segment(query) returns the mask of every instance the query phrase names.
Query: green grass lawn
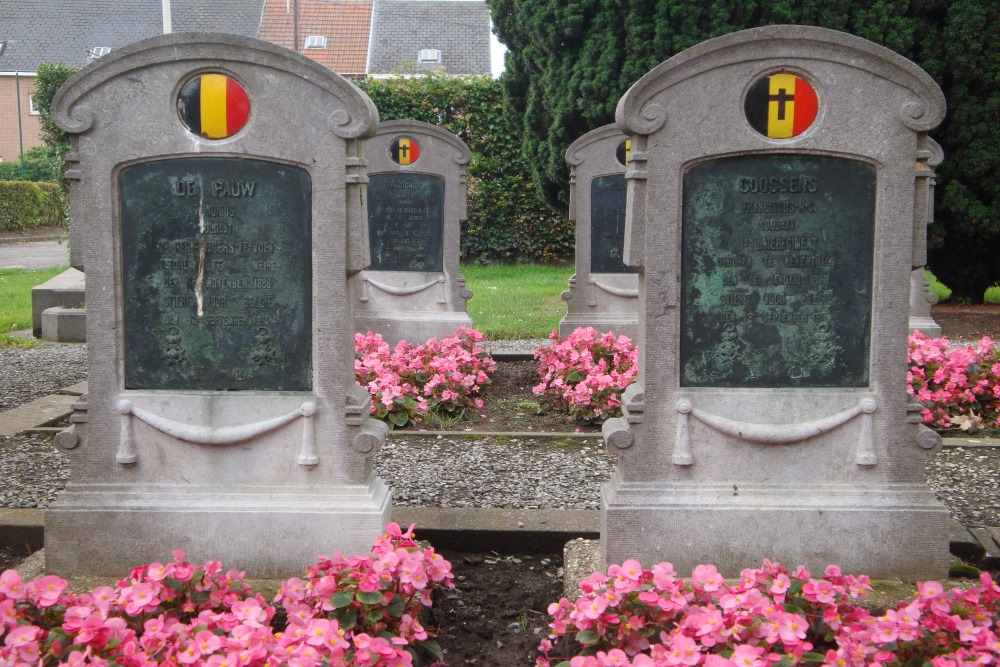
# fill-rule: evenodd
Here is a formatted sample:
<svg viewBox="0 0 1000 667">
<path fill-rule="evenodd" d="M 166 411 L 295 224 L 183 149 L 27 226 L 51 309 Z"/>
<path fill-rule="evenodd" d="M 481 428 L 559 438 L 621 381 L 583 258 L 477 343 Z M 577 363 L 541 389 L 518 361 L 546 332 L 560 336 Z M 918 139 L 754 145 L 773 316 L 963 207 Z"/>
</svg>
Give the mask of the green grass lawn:
<svg viewBox="0 0 1000 667">
<path fill-rule="evenodd" d="M 566 312 L 566 306 L 559 294 L 568 288 L 568 280 L 573 272 L 572 266 L 568 268 L 540 265 L 492 266 L 467 265 L 460 269 L 466 280 L 466 285 L 474 294 L 467 307 L 476 329 L 485 334 L 488 339 L 546 338 Z"/>
<path fill-rule="evenodd" d="M 567 309 L 559 294 L 567 288 L 574 268 L 543 265 L 514 265 L 488 266 L 468 265 L 462 267 L 461 272 L 466 278 L 466 286 L 475 294 L 468 304 L 468 312 L 476 328 L 491 339 L 545 338 L 557 325 Z M 64 266 L 40 270 L 0 269 L 0 329 L 0 346 L 6 338 L 5 333 L 31 327 L 31 288 L 48 280 L 68 268 Z M 932 289 L 943 302 L 951 292 L 928 271 Z M 1000 303 L 1000 286 L 988 289 L 986 293 L 987 302 Z"/>
<path fill-rule="evenodd" d="M 0 304 L 4 304 L 0 309 L 0 346 L 7 337 L 7 332 L 30 328 L 32 324 L 31 319 L 31 289 L 66 270 L 67 266 L 53 268 L 34 270 L 12 269 L 0 269 Z"/>
</svg>

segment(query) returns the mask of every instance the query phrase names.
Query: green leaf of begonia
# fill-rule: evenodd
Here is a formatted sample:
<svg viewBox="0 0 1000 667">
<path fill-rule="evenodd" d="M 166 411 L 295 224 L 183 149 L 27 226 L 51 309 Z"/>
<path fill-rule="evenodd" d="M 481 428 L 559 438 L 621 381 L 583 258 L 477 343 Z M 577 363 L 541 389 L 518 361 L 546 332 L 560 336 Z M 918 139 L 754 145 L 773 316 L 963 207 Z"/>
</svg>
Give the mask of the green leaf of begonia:
<svg viewBox="0 0 1000 667">
<path fill-rule="evenodd" d="M 595 644 L 598 640 L 598 633 L 592 629 L 587 629 L 579 632 L 575 637 L 578 642 L 583 645 Z"/>
<path fill-rule="evenodd" d="M 345 609 L 335 610 L 334 617 L 337 621 L 340 628 L 345 631 L 353 629 L 357 624 L 357 614 L 353 610 Z"/>
<path fill-rule="evenodd" d="M 422 642 L 415 642 L 417 646 L 421 647 L 433 656 L 439 661 L 443 660 L 444 653 L 436 640 L 429 639 Z"/>
<path fill-rule="evenodd" d="M 331 600 L 331 604 L 336 610 L 347 606 L 353 603 L 354 599 L 354 595 L 350 592 L 337 592 L 332 595 Z"/>
<path fill-rule="evenodd" d="M 368 612 L 365 617 L 366 623 L 370 625 L 374 625 L 383 619 L 383 614 L 381 610 L 377 609 Z"/>
<path fill-rule="evenodd" d="M 812 652 L 805 652 L 802 656 L 802 663 L 807 665 L 818 664 L 822 664 L 826 661 L 824 655 L 818 653 Z"/>
<path fill-rule="evenodd" d="M 397 593 L 393 598 L 389 605 L 384 608 L 385 612 L 394 617 L 400 617 L 404 614 L 405 606 L 401 597 Z"/>
<path fill-rule="evenodd" d="M 372 605 L 381 603 L 382 598 L 382 594 L 378 592 L 369 592 L 359 591 L 356 597 L 361 603 Z"/>
</svg>

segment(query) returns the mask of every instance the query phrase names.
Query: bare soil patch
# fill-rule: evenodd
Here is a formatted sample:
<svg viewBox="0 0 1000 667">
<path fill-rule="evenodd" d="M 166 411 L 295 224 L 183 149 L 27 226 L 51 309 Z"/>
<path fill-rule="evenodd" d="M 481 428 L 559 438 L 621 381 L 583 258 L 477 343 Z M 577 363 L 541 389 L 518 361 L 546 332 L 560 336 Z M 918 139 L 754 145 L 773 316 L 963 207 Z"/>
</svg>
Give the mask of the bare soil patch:
<svg viewBox="0 0 1000 667">
<path fill-rule="evenodd" d="M 969 341 L 980 339 L 984 336 L 989 336 L 995 341 L 1000 341 L 1000 304 L 988 304 L 966 305 L 945 303 L 934 305 L 931 310 L 932 317 L 942 328 L 944 337 L 954 340 Z"/>
</svg>

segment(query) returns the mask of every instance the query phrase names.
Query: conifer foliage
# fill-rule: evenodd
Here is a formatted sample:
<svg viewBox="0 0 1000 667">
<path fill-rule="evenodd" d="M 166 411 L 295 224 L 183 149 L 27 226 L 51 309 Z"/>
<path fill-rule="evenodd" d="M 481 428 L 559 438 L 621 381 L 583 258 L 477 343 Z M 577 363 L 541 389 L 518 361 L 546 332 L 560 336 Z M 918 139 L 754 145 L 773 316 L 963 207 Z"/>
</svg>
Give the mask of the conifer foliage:
<svg viewBox="0 0 1000 667">
<path fill-rule="evenodd" d="M 614 106 L 628 87 L 654 66 L 685 49 L 707 39 L 746 28 L 775 24 L 815 25 L 848 32 L 886 46 L 921 65 L 941 86 L 948 101 L 948 116 L 933 136 L 942 144 L 946 158 L 938 170 L 937 223 L 931 227 L 931 267 L 958 299 L 979 302 L 985 289 L 1000 279 L 1000 180 L 995 175 L 1000 167 L 1000 53 L 992 44 L 1000 29 L 1000 10 L 995 2 L 972 0 L 771 0 L 569 0 L 489 0 L 496 33 L 509 50 L 503 80 L 507 105 L 518 131 L 537 186 L 551 206 L 566 210 L 568 172 L 563 156 L 571 141 L 597 127 L 614 121 Z"/>
</svg>

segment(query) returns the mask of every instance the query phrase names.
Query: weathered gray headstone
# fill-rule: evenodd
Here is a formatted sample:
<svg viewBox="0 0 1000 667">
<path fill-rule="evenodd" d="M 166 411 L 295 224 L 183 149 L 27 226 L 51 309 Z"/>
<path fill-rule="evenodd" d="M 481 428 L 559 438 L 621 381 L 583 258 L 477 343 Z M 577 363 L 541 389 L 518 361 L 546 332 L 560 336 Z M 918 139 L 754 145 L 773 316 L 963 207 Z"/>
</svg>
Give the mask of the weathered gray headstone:
<svg viewBox="0 0 1000 667">
<path fill-rule="evenodd" d="M 353 383 L 354 344 L 348 277 L 368 264 L 362 140 L 373 132 L 379 120 L 372 102 L 345 79 L 308 59 L 269 43 L 226 35 L 185 33 L 147 39 L 106 56 L 69 79 L 53 100 L 54 120 L 72 136 L 67 177 L 71 182 L 72 264 L 86 272 L 89 393 L 71 428 L 56 439 L 71 455 L 72 481 L 46 513 L 47 566 L 60 573 L 120 575 L 136 564 L 166 558 L 179 547 L 194 561 L 214 559 L 262 578 L 297 573 L 322 552 L 366 550 L 388 519 L 390 493 L 372 469 L 371 457 L 384 440 L 386 426 L 368 418 L 368 394 Z"/>
<path fill-rule="evenodd" d="M 569 217 L 576 222 L 575 274 L 569 279 L 569 288 L 560 295 L 567 303 L 567 313 L 559 323 L 559 334 L 564 337 L 579 327 L 591 327 L 603 332 L 610 331 L 633 338 L 638 334 L 638 280 L 635 269 L 623 263 L 623 253 L 626 201 L 625 169 L 628 160 L 630 140 L 613 124 L 589 132 L 575 141 L 566 152 L 566 160 L 571 169 Z"/>
<path fill-rule="evenodd" d="M 942 147 L 932 139 L 928 138 L 922 147 L 920 158 L 916 165 L 916 187 L 914 229 L 915 235 L 913 265 L 911 277 L 909 327 L 911 331 L 919 331 L 925 335 L 933 338 L 942 337 L 942 328 L 931 316 L 931 306 L 937 302 L 937 296 L 931 292 L 929 281 L 923 276 L 927 257 L 926 246 L 926 226 L 933 222 L 935 178 L 934 168 L 944 160 Z"/>
<path fill-rule="evenodd" d="M 643 76 L 618 103 L 617 125 L 631 137 L 625 261 L 639 270 L 639 380 L 624 393 L 624 417 L 605 423 L 604 437 L 620 458 L 615 476 L 602 493 L 602 551 L 607 562 L 637 557 L 647 564 L 669 559 L 681 572 L 708 561 L 731 577 L 765 557 L 821 571 L 828 563 L 879 577 L 938 577 L 946 574 L 948 513 L 923 482 L 924 460 L 940 446 L 940 437 L 923 426 L 905 390 L 910 276 L 925 240 L 926 210 L 914 205 L 919 186 L 913 166 L 929 159 L 927 132 L 942 120 L 946 106 L 939 88 L 925 72 L 893 52 L 854 36 L 815 27 L 773 26 L 724 35 L 680 53 Z"/>
<path fill-rule="evenodd" d="M 375 136 L 364 142 L 368 164 L 368 222 L 371 262 L 368 268 L 353 279 L 356 295 L 356 331 L 378 333 L 392 345 L 402 339 L 415 344 L 450 334 L 463 326 L 472 328 L 473 324 L 466 311 L 466 301 L 472 296 L 459 272 L 460 224 L 466 217 L 466 167 L 472 155 L 462 140 L 437 126 L 414 120 L 395 120 L 381 124 Z"/>
</svg>

